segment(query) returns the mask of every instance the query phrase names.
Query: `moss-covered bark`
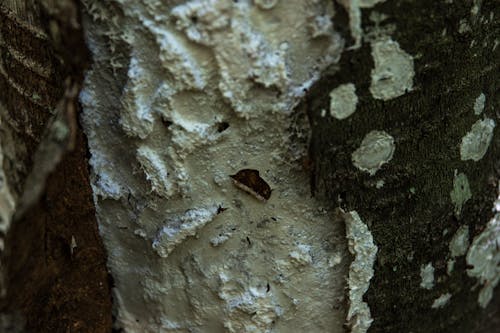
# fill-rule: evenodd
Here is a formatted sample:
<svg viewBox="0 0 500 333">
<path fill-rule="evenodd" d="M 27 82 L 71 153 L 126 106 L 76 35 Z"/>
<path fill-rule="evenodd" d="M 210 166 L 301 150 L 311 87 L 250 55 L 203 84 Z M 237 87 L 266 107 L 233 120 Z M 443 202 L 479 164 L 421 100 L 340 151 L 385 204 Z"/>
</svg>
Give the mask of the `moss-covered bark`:
<svg viewBox="0 0 500 333">
<path fill-rule="evenodd" d="M 480 233 L 491 216 L 492 204 L 496 197 L 500 135 L 498 125 L 486 155 L 479 161 L 461 161 L 460 156 L 460 141 L 476 121 L 486 116 L 498 122 L 500 47 L 495 47 L 500 33 L 500 8 L 495 1 L 406 1 L 386 1 L 370 11 L 363 11 L 363 28 L 367 31 L 374 28 L 374 22 L 369 20 L 370 12 L 384 13 L 388 17 L 379 24 L 382 30 L 392 24 L 397 28 L 390 36 L 415 58 L 414 90 L 402 96 L 388 101 L 375 100 L 370 93 L 370 72 L 374 66 L 368 42 L 360 49 L 343 54 L 339 71 L 325 76 L 312 90 L 307 102 L 312 126 L 311 156 L 314 163 L 313 185 L 315 194 L 326 198 L 331 204 L 357 211 L 369 225 L 379 249 L 374 278 L 365 297 L 370 307 L 374 321 L 369 332 L 467 332 L 498 328 L 498 322 L 490 319 L 500 309 L 494 299 L 485 311 L 477 303 L 478 288 L 471 291 L 477 280 L 467 277 L 465 258 L 460 256 L 451 275 L 446 274 L 446 262 L 450 257 L 448 243 L 460 225 L 468 224 L 472 238 Z M 356 169 L 350 156 L 370 130 L 384 130 L 395 138 L 396 149 L 393 159 L 373 176 Z M 338 84 L 355 83 L 359 100 L 356 112 L 346 120 L 338 120 L 329 116 L 322 117 L 322 109 L 329 110 L 329 94 Z M 459 220 L 454 214 L 454 207 L 450 198 L 455 170 L 467 175 L 473 197 L 464 205 Z M 429 262 L 435 267 L 435 287 L 430 290 L 421 288 L 420 267 Z M 432 301 L 444 293 L 452 293 L 450 303 L 442 309 L 431 309 Z M 482 91 L 487 96 L 484 113 L 480 116 L 474 114 L 473 103 Z M 335 22 L 346 22 L 346 13 L 338 12 Z M 476 16 L 470 11 L 476 3 L 481 5 Z M 379 180 L 385 181 L 380 190 L 376 185 Z"/>
</svg>

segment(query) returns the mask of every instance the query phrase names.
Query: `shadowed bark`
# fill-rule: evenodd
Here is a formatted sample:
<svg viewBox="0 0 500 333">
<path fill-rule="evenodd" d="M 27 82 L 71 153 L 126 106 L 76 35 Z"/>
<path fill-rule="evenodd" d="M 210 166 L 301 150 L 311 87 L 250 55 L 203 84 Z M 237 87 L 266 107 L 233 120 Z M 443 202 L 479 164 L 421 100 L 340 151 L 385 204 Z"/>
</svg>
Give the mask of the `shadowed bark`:
<svg viewBox="0 0 500 333">
<path fill-rule="evenodd" d="M 88 57 L 79 20 L 78 2 L 69 1 L 47 2 L 27 1 L 4 1 L 0 6 L 0 27 L 1 37 L 0 100 L 6 111 L 2 115 L 1 141 L 4 146 L 4 170 L 20 206 L 24 206 L 24 215 L 17 214 L 5 240 L 7 245 L 2 257 L 6 280 L 7 295 L 2 301 L 2 313 L 21 313 L 27 332 L 111 332 L 111 301 L 105 254 L 98 233 L 89 180 L 86 141 L 76 121 L 78 108 L 77 96 Z M 45 182 L 45 192 L 35 193 L 34 188 L 43 189 Z M 36 201 L 34 206 L 30 204 L 30 196 Z"/>
</svg>

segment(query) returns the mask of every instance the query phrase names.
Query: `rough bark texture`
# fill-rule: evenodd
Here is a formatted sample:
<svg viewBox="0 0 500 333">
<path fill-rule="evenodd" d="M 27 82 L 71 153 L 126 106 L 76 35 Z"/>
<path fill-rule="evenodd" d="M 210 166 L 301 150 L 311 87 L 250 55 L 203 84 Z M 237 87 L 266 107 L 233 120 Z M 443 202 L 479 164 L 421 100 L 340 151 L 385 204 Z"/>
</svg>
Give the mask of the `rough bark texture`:
<svg viewBox="0 0 500 333">
<path fill-rule="evenodd" d="M 4 169 L 10 186 L 20 207 L 27 193 L 43 184 L 36 184 L 40 179 L 35 174 L 53 168 L 53 164 L 68 147 L 73 151 L 68 152 L 46 181 L 46 190 L 35 206 L 26 205 L 25 215 L 16 217 L 12 227 L 6 236 L 6 247 L 2 257 L 7 293 L 2 302 L 2 313 L 21 313 L 27 332 L 111 332 L 111 299 L 104 251 L 98 234 L 89 181 L 86 140 L 76 123 L 77 94 L 88 58 L 80 25 L 77 3 L 70 1 L 47 2 L 27 1 L 4 1 L 0 6 L 0 52 L 1 58 L 0 101 L 3 108 L 2 117 L 1 140 L 4 151 Z M 60 127 L 64 132 L 69 131 L 68 141 L 50 142 L 57 113 L 62 113 L 68 127 Z M 8 331 L 14 331 L 14 327 L 4 328 Z M 3 326 L 7 319 L 2 316 Z"/>
<path fill-rule="evenodd" d="M 498 291 L 486 311 L 478 306 L 476 280 L 467 276 L 465 257 L 459 257 L 451 274 L 447 274 L 447 261 L 450 257 L 448 245 L 456 230 L 463 225 L 469 225 L 471 239 L 482 231 L 492 215 L 491 210 L 497 194 L 499 143 L 498 126 L 486 155 L 479 161 L 462 161 L 460 157 L 460 140 L 476 121 L 484 116 L 498 120 L 499 100 L 499 70 L 500 48 L 496 47 L 500 30 L 499 19 L 500 9 L 496 1 L 389 1 L 379 5 L 373 10 L 388 15 L 376 28 L 369 11 L 363 11 L 364 31 L 390 29 L 390 24 L 397 27 L 392 35 L 404 50 L 415 57 L 415 75 L 413 91 L 396 99 L 387 101 L 375 100 L 370 93 L 370 73 L 374 65 L 370 53 L 370 44 L 365 43 L 361 49 L 343 55 L 339 72 L 323 77 L 307 98 L 312 127 L 311 155 L 315 165 L 313 182 L 316 194 L 324 197 L 334 205 L 339 204 L 349 210 L 357 210 L 369 225 L 379 250 L 373 278 L 366 296 L 374 321 L 369 332 L 468 332 L 498 329 Z M 371 130 L 385 130 L 394 137 L 396 149 L 392 160 L 373 176 L 356 169 L 351 160 L 351 153 L 358 148 L 363 137 Z M 359 101 L 356 113 L 346 120 L 321 117 L 321 110 L 329 108 L 329 92 L 340 84 L 350 82 L 356 84 Z M 455 169 L 467 175 L 473 197 L 464 205 L 459 219 L 455 216 L 450 194 L 452 190 Z M 435 267 L 435 286 L 432 290 L 421 289 L 420 268 L 429 262 Z M 473 108 L 475 100 L 482 93 L 488 96 L 483 115 L 475 115 Z M 452 296 L 448 305 L 440 309 L 432 309 L 433 299 L 450 292 Z M 337 13 L 336 22 L 344 21 L 346 13 Z M 479 13 L 474 15 L 470 10 L 479 3 Z M 383 187 L 378 188 L 377 183 L 384 180 Z"/>
<path fill-rule="evenodd" d="M 195 333 L 300 331 L 323 332 L 342 332 L 346 313 L 344 305 L 345 277 L 349 263 L 343 223 L 310 196 L 308 173 L 303 170 L 301 159 L 307 151 L 307 116 L 294 108 L 326 66 L 337 61 L 343 46 L 342 39 L 331 28 L 332 3 L 297 0 L 292 2 L 214 1 L 157 2 L 128 0 L 112 2 L 86 0 L 86 36 L 95 61 L 87 75 L 81 97 L 83 108 L 82 124 L 89 139 L 91 176 L 100 227 L 109 256 L 107 261 L 114 278 L 117 319 L 116 325 L 128 332 L 182 331 Z M 322 19 L 323 25 L 312 30 L 309 22 Z M 290 35 L 290 20 L 296 30 Z"/>
<path fill-rule="evenodd" d="M 6 248 L 1 261 L 6 274 L 7 294 L 0 304 L 2 313 L 20 312 L 29 332 L 110 332 L 112 323 L 110 285 L 106 269 L 106 255 L 99 238 L 92 195 L 99 200 L 106 241 L 116 247 L 110 266 L 123 276 L 118 285 L 130 300 L 114 305 L 119 312 L 128 301 L 132 306 L 120 318 L 130 332 L 181 327 L 218 332 L 232 326 L 233 332 L 257 325 L 271 329 L 283 317 L 274 308 L 283 303 L 292 327 L 313 327 L 332 318 L 315 320 L 314 304 L 330 304 L 337 315 L 348 313 L 349 297 L 312 303 L 308 322 L 291 309 L 312 293 L 316 300 L 326 294 L 319 288 L 302 290 L 299 276 L 314 276 L 318 258 L 346 274 L 347 262 L 334 254 L 346 254 L 343 225 L 335 218 L 336 230 L 327 223 L 333 208 L 343 207 L 345 220 L 353 258 L 348 288 L 358 269 L 367 292 L 356 296 L 358 303 L 366 301 L 370 314 L 363 323 L 373 332 L 496 332 L 500 326 L 500 286 L 485 310 L 477 303 L 484 286 L 471 276 L 464 252 L 450 248 L 457 231 L 467 227 L 471 240 L 483 233 L 498 194 L 500 139 L 498 123 L 485 154 L 476 160 L 461 160 L 461 141 L 478 120 L 499 122 L 500 8 L 495 0 L 453 1 L 414 0 L 388 1 L 380 0 L 336 1 L 333 29 L 347 38 L 347 46 L 363 41 L 360 48 L 344 51 L 339 63 L 333 65 L 305 95 L 305 102 L 292 115 L 300 117 L 301 108 L 307 108 L 311 127 L 310 157 L 303 165 L 312 169 L 311 186 L 316 199 L 306 199 L 305 173 L 297 168 L 273 170 L 284 165 L 275 161 L 262 176 L 272 184 L 271 207 L 254 200 L 228 183 L 230 173 L 261 161 L 271 149 L 258 142 L 263 136 L 269 147 L 304 139 L 303 127 L 283 129 L 301 122 L 283 116 L 235 117 L 235 108 L 239 113 L 279 108 L 276 98 L 291 103 L 283 93 L 288 87 L 260 67 L 248 83 L 238 67 L 226 66 L 225 79 L 236 77 L 234 93 L 225 103 L 220 100 L 215 62 L 206 50 L 231 40 L 200 29 L 213 39 L 205 40 L 196 34 L 197 24 L 211 24 L 210 15 L 186 17 L 180 25 L 189 33 L 184 38 L 171 21 L 159 20 L 169 28 L 162 32 L 148 21 L 154 8 L 147 6 L 128 13 L 113 2 L 86 1 L 88 13 L 100 26 L 92 33 L 100 63 L 90 79 L 88 90 L 96 95 L 108 129 L 94 123 L 93 98 L 88 98 L 87 133 L 102 132 L 94 151 L 106 150 L 112 137 L 120 148 L 94 166 L 94 192 L 90 186 L 87 142 L 79 126 L 72 128 L 72 109 L 77 109 L 73 88 L 79 88 L 87 58 L 75 1 L 8 1 L 0 2 L 0 135 L 4 158 L 3 167 L 16 200 L 21 203 L 32 175 L 45 166 L 37 158 L 58 115 L 65 116 L 69 138 L 58 146 L 60 153 L 73 146 L 46 181 L 46 189 L 36 204 L 16 219 L 5 238 Z M 223 150 L 246 154 L 243 162 L 229 152 L 209 151 L 216 156 L 224 156 L 225 165 L 215 177 L 210 173 L 217 168 L 195 132 L 189 133 L 197 150 L 191 164 L 175 154 L 169 157 L 181 167 L 204 166 L 198 173 L 209 178 L 195 185 L 200 191 L 191 202 L 174 192 L 186 184 L 168 185 L 150 152 L 160 152 L 172 137 L 184 138 L 185 128 L 202 123 L 226 140 Z M 377 92 L 369 83 L 375 65 L 372 53 L 377 40 L 390 38 L 414 61 L 415 77 L 406 72 L 406 83 L 394 88 L 396 92 Z M 150 124 L 135 113 L 136 103 L 150 102 L 157 82 L 142 82 L 144 77 L 167 81 L 182 92 L 176 114 L 146 115 L 146 120 L 155 119 L 155 133 L 165 141 L 144 140 Z M 199 229 L 179 240 L 168 240 L 169 222 L 192 222 L 186 210 L 210 197 L 207 193 L 226 201 L 197 211 L 220 215 L 199 239 L 183 241 Z M 391 149 L 383 162 L 363 171 L 363 163 L 353 163 L 353 154 L 372 130 Z M 115 198 L 99 185 L 99 178 L 114 159 L 125 174 Z M 199 68 L 183 62 L 189 55 L 200 56 L 200 69 L 208 63 L 215 67 L 206 71 L 211 84 L 198 95 L 192 92 L 201 87 L 184 70 L 197 77 Z M 312 25 L 312 36 L 323 38 L 333 32 L 327 13 Z M 274 213 L 304 215 L 306 219 L 287 230 L 291 236 L 278 238 L 293 216 L 281 219 Z M 154 211 L 156 205 L 167 207 L 161 196 L 174 196 L 180 201 L 166 211 Z M 279 22 L 279 16 L 265 15 L 254 21 L 269 29 L 268 22 Z M 350 107 L 328 114 L 332 98 Z M 178 322 L 166 320 L 178 304 L 184 304 Z M 167 240 L 156 256 L 150 245 L 163 236 Z M 272 8 L 278 1 L 255 1 L 264 12 Z M 361 31 L 356 30 L 356 5 L 370 8 L 361 10 Z M 296 240 L 316 242 L 321 238 L 321 246 L 311 249 Z M 219 116 L 215 119 L 189 110 L 205 109 Z M 155 33 L 158 40 L 182 46 L 179 51 L 151 38 Z M 370 251 L 356 250 L 355 241 L 366 243 Z M 365 264 L 376 256 L 373 276 Z M 435 270 L 429 279 L 421 277 L 427 266 Z M 324 210 L 310 211 L 317 202 L 326 202 Z M 150 322 L 133 316 L 144 312 L 152 316 Z M 360 224 L 363 235 L 359 239 L 351 229 Z M 486 96 L 484 109 L 475 106 L 482 94 Z M 298 203 L 292 208 L 286 207 L 288 194 Z M 345 327 L 359 333 L 365 331 L 349 322 Z M 235 59 L 219 55 L 223 67 Z M 239 94 L 248 92 L 253 97 L 241 103 Z M 326 274 L 309 279 L 314 287 Z M 206 299 L 216 299 L 209 310 L 204 306 Z M 124 212 L 119 224 L 114 220 L 121 208 Z M 205 319 L 214 327 L 196 327 Z M 225 322 L 209 321 L 220 313 Z M 145 267 L 134 271 L 130 260 Z M 288 189 L 289 184 L 301 184 L 301 189 Z M 235 303 L 236 311 L 223 312 Z M 282 263 L 290 276 L 282 276 Z M 272 28 L 264 38 L 274 38 Z M 317 52 L 325 46 L 315 42 Z M 122 24 L 128 24 L 128 39 Z M 292 286 L 283 296 L 284 285 Z M 145 222 L 138 218 L 146 210 Z M 279 253 L 283 261 L 273 261 Z"/>
</svg>

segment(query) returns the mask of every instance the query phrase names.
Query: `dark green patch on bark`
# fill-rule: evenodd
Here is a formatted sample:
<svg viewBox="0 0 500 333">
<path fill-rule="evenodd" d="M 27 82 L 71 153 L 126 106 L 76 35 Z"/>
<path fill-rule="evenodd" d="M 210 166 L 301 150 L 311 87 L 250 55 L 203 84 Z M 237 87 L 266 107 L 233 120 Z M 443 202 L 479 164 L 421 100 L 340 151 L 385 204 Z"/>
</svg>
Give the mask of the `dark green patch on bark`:
<svg viewBox="0 0 500 333">
<path fill-rule="evenodd" d="M 449 4 L 444 1 L 424 0 L 382 2 L 374 10 L 389 16 L 381 25 L 395 24 L 397 28 L 391 36 L 409 54 L 415 57 L 414 90 L 402 96 L 388 101 L 374 100 L 369 90 L 373 65 L 369 44 L 365 43 L 361 49 L 344 53 L 339 72 L 326 76 L 311 90 L 308 106 L 312 129 L 311 156 L 314 163 L 313 186 L 316 195 L 325 197 L 333 205 L 357 211 L 369 227 L 379 248 L 374 277 L 365 298 L 369 304 L 374 320 L 369 332 L 477 332 L 483 319 L 498 311 L 498 303 L 494 300 L 486 310 L 479 308 L 477 301 L 478 287 L 471 291 L 477 280 L 467 277 L 465 257 L 458 258 L 451 276 L 446 273 L 446 262 L 450 257 L 448 243 L 460 225 L 469 224 L 472 238 L 481 232 L 490 218 L 499 174 L 500 129 L 497 124 L 494 137 L 485 156 L 479 162 L 460 160 L 460 141 L 476 121 L 486 116 L 498 122 L 499 98 L 499 74 L 500 45 L 494 50 L 495 40 L 500 34 L 500 8 L 496 1 L 483 1 L 477 16 L 471 14 L 473 1 L 455 1 Z M 384 130 L 395 138 L 396 149 L 393 159 L 372 176 L 355 168 L 351 160 L 351 153 L 358 148 L 365 135 L 372 130 Z M 329 110 L 329 92 L 340 84 L 355 83 L 359 100 L 356 112 L 346 120 L 336 120 L 328 115 L 321 117 L 321 109 Z M 464 206 L 459 220 L 454 215 L 454 207 L 450 198 L 455 170 L 467 175 L 473 196 Z M 427 290 L 421 288 L 420 267 L 429 262 L 435 267 L 435 288 Z M 443 309 L 431 309 L 432 302 L 443 293 L 452 293 L 451 301 Z M 483 115 L 474 115 L 473 103 L 482 91 L 487 96 Z M 365 10 L 363 14 L 363 29 L 375 25 L 368 18 L 371 11 Z M 336 22 L 345 22 L 345 13 L 340 10 Z M 465 23 L 471 27 L 469 31 L 458 32 Z M 375 187 L 379 179 L 386 183 L 379 189 Z"/>
</svg>

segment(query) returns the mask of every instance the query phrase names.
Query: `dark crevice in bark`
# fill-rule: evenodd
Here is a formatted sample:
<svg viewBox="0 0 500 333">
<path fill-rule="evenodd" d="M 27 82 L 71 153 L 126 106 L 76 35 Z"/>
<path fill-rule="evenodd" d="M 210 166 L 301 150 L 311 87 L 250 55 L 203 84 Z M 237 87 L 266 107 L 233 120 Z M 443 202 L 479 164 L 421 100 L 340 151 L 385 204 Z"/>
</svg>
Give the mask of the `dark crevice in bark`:
<svg viewBox="0 0 500 333">
<path fill-rule="evenodd" d="M 477 281 L 467 276 L 465 258 L 459 257 L 450 277 L 446 272 L 446 260 L 450 258 L 448 243 L 460 225 L 468 224 L 472 238 L 481 232 L 491 217 L 499 177 L 498 160 L 500 149 L 499 119 L 495 111 L 499 109 L 499 47 L 492 51 L 493 46 L 500 33 L 500 9 L 495 1 L 483 1 L 477 20 L 471 16 L 472 1 L 405 1 L 382 2 L 374 10 L 388 15 L 382 26 L 392 23 L 397 26 L 392 38 L 400 44 L 402 49 L 415 57 L 414 90 L 400 97 L 385 102 L 373 99 L 370 92 L 370 72 L 373 67 L 370 45 L 366 42 L 361 49 L 343 53 L 339 72 L 323 77 L 310 92 L 307 104 L 312 126 L 311 156 L 314 166 L 316 196 L 323 197 L 335 206 L 339 204 L 346 210 L 356 210 L 368 225 L 379 248 L 374 276 L 365 298 L 369 305 L 374 321 L 369 332 L 493 332 L 500 328 L 498 320 L 490 320 L 500 316 L 498 287 L 496 297 L 484 311 L 477 304 L 478 288 L 471 290 Z M 358 148 L 363 137 L 372 130 L 384 130 L 395 138 L 396 149 L 394 158 L 372 177 L 354 167 L 351 160 L 351 153 Z M 484 158 L 477 162 L 460 160 L 459 150 L 461 139 L 474 123 L 486 115 L 497 122 L 494 138 Z M 354 82 L 359 100 L 356 112 L 347 119 L 339 121 L 329 116 L 321 117 L 321 109 L 329 110 L 329 92 L 340 84 Z M 460 219 L 455 218 L 450 197 L 455 169 L 466 174 L 474 197 L 465 204 Z M 435 269 L 436 286 L 430 291 L 420 288 L 420 266 L 431 261 Z M 447 292 L 453 294 L 450 303 L 442 309 L 431 309 L 432 300 Z M 474 101 L 482 91 L 487 96 L 484 114 L 477 116 L 473 110 Z M 363 10 L 363 28 L 375 25 L 369 20 L 370 10 Z M 469 24 L 471 31 L 458 33 L 461 19 Z M 335 21 L 346 21 L 345 12 L 338 11 Z M 386 181 L 381 189 L 376 188 L 376 180 Z M 489 19 L 492 11 L 495 19 Z"/>
<path fill-rule="evenodd" d="M 106 254 L 99 235 L 89 178 L 87 141 L 81 128 L 77 126 L 74 130 L 73 149 L 65 154 L 62 160 L 47 179 L 45 191 L 38 203 L 27 212 L 20 220 L 13 223 L 6 237 L 6 248 L 2 256 L 2 262 L 6 273 L 7 295 L 1 302 L 0 312 L 23 314 L 27 332 L 111 332 L 112 321 L 111 304 L 111 287 L 106 266 Z M 3 40 L 0 52 L 6 75 L 0 76 L 1 101 L 8 112 L 2 125 L 13 133 L 13 141 L 16 147 L 24 145 L 26 149 L 17 151 L 14 160 L 3 160 L 9 182 L 18 196 L 22 194 L 27 175 L 37 171 L 33 158 L 58 102 L 65 96 L 65 89 L 72 85 L 81 86 L 84 72 L 89 62 L 89 55 L 84 42 L 77 1 L 59 1 L 48 11 L 40 2 L 33 2 L 32 12 L 36 14 L 39 25 L 31 30 L 22 14 L 13 12 L 0 3 L 0 30 Z M 46 37 L 37 36 L 36 30 L 45 30 Z M 78 110 L 77 100 L 66 101 Z"/>
</svg>

